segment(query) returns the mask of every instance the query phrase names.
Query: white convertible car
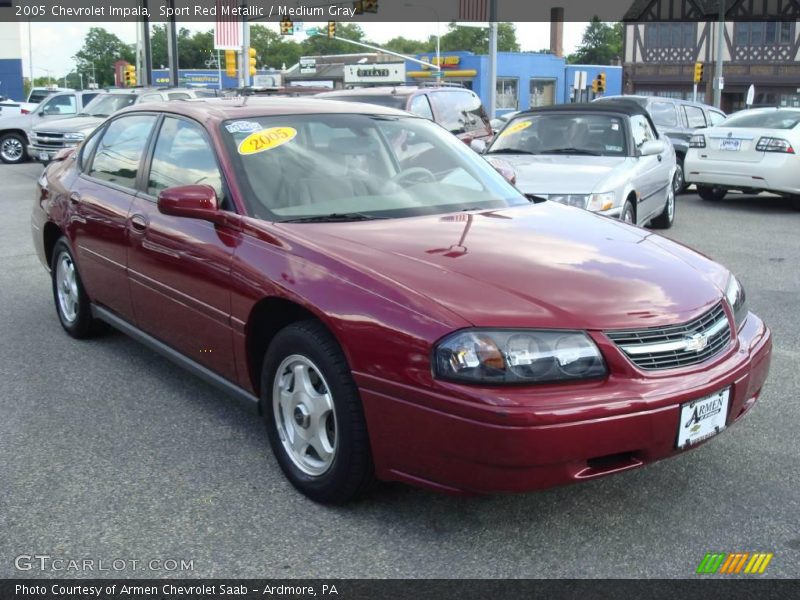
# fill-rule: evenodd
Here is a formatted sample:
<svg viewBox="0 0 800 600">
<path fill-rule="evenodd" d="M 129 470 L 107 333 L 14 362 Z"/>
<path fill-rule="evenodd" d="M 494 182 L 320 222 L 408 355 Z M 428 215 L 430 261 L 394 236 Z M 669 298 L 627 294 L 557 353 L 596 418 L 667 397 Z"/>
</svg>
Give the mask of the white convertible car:
<svg viewBox="0 0 800 600">
<path fill-rule="evenodd" d="M 472 148 L 483 153 L 488 160 L 494 157 L 511 165 L 515 172 L 517 186 L 525 195 L 540 197 L 585 209 L 632 223 L 663 228 L 672 227 L 675 215 L 675 197 L 672 184 L 676 169 L 675 152 L 667 136 L 659 137 L 649 116 L 641 106 L 628 100 L 603 103 L 558 105 L 525 111 L 515 115 L 486 148 L 479 142 L 473 142 Z"/>
<path fill-rule="evenodd" d="M 730 189 L 748 193 L 771 192 L 787 196 L 800 196 L 800 160 L 796 153 L 800 148 L 800 110 L 795 108 L 760 108 L 740 111 L 731 116 L 718 126 L 700 130 L 692 136 L 684 165 L 687 183 L 694 183 L 701 198 L 708 200 L 718 200 L 723 198 Z"/>
</svg>

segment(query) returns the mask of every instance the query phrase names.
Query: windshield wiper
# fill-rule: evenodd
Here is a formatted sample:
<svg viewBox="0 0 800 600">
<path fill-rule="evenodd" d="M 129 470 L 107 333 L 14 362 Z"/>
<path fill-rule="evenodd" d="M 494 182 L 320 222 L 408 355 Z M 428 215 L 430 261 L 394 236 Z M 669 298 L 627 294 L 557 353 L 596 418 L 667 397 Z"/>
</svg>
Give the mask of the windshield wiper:
<svg viewBox="0 0 800 600">
<path fill-rule="evenodd" d="M 568 154 L 581 155 L 602 156 L 601 152 L 592 151 L 584 149 L 569 147 L 571 148 L 564 148 L 550 149 L 541 151 L 541 154 Z"/>
<path fill-rule="evenodd" d="M 366 214 L 353 212 L 354 213 L 332 213 L 325 215 L 318 215 L 286 219 L 277 221 L 281 223 L 301 223 L 324 222 L 343 222 L 360 221 L 386 219 L 386 217 L 371 216 Z"/>
<path fill-rule="evenodd" d="M 533 152 L 519 149 L 511 148 L 501 148 L 503 149 L 491 150 L 485 153 L 488 154 L 501 153 L 516 154 L 529 155 L 538 154 L 538 152 Z"/>
</svg>

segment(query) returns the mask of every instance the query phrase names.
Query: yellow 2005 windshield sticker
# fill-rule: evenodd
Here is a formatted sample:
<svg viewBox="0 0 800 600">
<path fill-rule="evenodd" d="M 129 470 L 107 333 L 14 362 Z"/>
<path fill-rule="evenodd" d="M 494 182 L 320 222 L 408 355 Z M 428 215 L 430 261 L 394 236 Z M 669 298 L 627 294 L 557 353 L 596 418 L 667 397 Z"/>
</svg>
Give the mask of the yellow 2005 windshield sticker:
<svg viewBox="0 0 800 600">
<path fill-rule="evenodd" d="M 516 123 L 505 129 L 501 134 L 501 136 L 511 135 L 520 132 L 528 127 L 533 123 L 528 120 Z"/>
<path fill-rule="evenodd" d="M 270 150 L 280 146 L 292 140 L 297 134 L 296 128 L 288 127 L 274 127 L 255 132 L 249 135 L 239 144 L 238 149 L 239 154 L 244 155 L 250 155 Z"/>
</svg>

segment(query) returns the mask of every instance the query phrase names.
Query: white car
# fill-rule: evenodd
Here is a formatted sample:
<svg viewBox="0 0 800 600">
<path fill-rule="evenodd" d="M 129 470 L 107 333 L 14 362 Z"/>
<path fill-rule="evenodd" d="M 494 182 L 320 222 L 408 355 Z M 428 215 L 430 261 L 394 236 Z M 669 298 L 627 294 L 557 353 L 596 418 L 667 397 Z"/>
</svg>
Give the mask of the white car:
<svg viewBox="0 0 800 600">
<path fill-rule="evenodd" d="M 488 158 L 501 159 L 513 168 L 517 187 L 528 196 L 538 197 L 578 207 L 636 224 L 665 228 L 673 226 L 675 212 L 675 197 L 672 183 L 676 170 L 676 158 L 674 148 L 666 136 L 659 138 L 648 114 L 637 103 L 621 102 L 559 105 L 533 109 L 514 116 L 486 148 L 476 141 L 471 146 Z"/>
<path fill-rule="evenodd" d="M 800 195 L 800 159 L 796 153 L 800 150 L 800 108 L 773 108 L 746 109 L 736 113 L 717 126 L 700 130 L 693 135 L 685 161 L 686 182 L 696 184 L 698 193 L 704 200 L 718 200 L 723 198 L 730 189 L 748 193 L 771 192 L 788 196 Z"/>
<path fill-rule="evenodd" d="M 10 117 L 29 114 L 36 110 L 36 109 L 43 100 L 55 93 L 65 91 L 73 91 L 68 88 L 48 87 L 32 87 L 26 102 L 18 102 L 8 99 L 0 100 L 0 118 L 5 117 Z"/>
</svg>

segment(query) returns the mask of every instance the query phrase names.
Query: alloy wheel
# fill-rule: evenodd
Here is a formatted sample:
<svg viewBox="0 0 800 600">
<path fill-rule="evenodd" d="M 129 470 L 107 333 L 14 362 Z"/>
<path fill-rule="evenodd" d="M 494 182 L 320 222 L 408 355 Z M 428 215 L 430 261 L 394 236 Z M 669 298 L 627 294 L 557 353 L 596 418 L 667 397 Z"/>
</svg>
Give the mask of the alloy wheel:
<svg viewBox="0 0 800 600">
<path fill-rule="evenodd" d="M 68 254 L 64 253 L 59 257 L 56 273 L 56 289 L 60 311 L 64 319 L 69 323 L 75 322 L 79 311 L 79 295 L 77 279 L 74 263 Z"/>
<path fill-rule="evenodd" d="M 0 146 L 0 155 L 4 161 L 11 163 L 17 162 L 22 158 L 24 149 L 22 144 L 18 138 L 14 137 L 9 137 L 4 140 Z"/>
<path fill-rule="evenodd" d="M 319 368 L 307 357 L 297 354 L 293 354 L 284 359 L 276 371 L 272 396 L 275 421 L 280 440 L 287 455 L 298 468 L 307 475 L 317 477 L 328 471 L 335 460 L 337 448 L 337 427 L 332 394 Z"/>
</svg>

